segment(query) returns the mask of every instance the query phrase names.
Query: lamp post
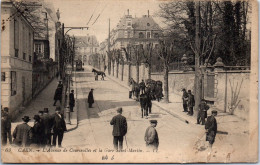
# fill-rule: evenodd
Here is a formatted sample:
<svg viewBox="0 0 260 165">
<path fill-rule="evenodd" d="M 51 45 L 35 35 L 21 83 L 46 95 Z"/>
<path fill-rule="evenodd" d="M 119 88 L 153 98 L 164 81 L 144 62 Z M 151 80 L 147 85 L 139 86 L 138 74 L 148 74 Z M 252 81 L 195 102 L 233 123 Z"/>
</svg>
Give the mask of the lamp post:
<svg viewBox="0 0 260 165">
<path fill-rule="evenodd" d="M 67 93 L 66 108 L 66 124 L 71 124 L 70 118 L 70 114 L 69 101 L 70 85 L 70 78 L 72 71 L 72 67 L 70 63 L 69 62 L 66 66 L 67 84 L 68 85 L 67 88 Z"/>
</svg>

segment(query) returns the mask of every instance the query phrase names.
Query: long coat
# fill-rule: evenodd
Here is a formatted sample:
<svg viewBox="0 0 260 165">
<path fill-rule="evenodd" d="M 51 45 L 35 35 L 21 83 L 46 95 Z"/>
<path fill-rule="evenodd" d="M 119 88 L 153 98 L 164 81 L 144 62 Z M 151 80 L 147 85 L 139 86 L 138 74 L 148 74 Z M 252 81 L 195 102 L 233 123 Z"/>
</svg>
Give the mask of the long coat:
<svg viewBox="0 0 260 165">
<path fill-rule="evenodd" d="M 42 119 L 42 122 L 44 126 L 44 131 L 43 131 L 45 135 L 52 133 L 51 132 L 51 130 L 53 126 L 53 116 L 52 116 L 48 114 L 44 114 L 41 119 Z"/>
<path fill-rule="evenodd" d="M 208 131 L 206 137 L 206 141 L 209 141 L 210 144 L 213 144 L 215 140 L 215 138 L 217 131 L 217 122 L 214 116 L 209 116 L 207 119 L 207 121 L 205 125 L 205 129 L 209 130 Z"/>
<path fill-rule="evenodd" d="M 33 143 L 37 144 L 41 144 L 43 142 L 44 130 L 44 126 L 42 122 L 35 122 L 33 127 L 32 128 L 33 139 Z"/>
<path fill-rule="evenodd" d="M 113 130 L 112 135 L 115 136 L 125 136 L 125 135 L 127 132 L 127 122 L 125 117 L 120 114 L 119 114 L 115 116 L 114 116 L 111 121 L 110 124 L 113 125 Z"/>
<path fill-rule="evenodd" d="M 94 100 L 93 93 L 94 92 L 90 91 L 88 97 L 88 103 L 94 103 Z"/>
<path fill-rule="evenodd" d="M 32 132 L 31 127 L 26 123 L 21 124 L 17 125 L 13 133 L 14 143 L 15 144 L 19 146 L 29 146 L 32 138 Z"/>
<path fill-rule="evenodd" d="M 0 116 L 2 116 L 1 121 L 1 133 L 6 133 L 11 130 L 11 119 L 9 115 L 5 113 L 4 113 Z"/>
<path fill-rule="evenodd" d="M 145 141 L 147 146 L 151 146 L 155 148 L 156 149 L 157 149 L 159 145 L 159 141 L 158 134 L 155 128 L 151 126 L 149 126 L 146 130 L 144 139 Z"/>
<path fill-rule="evenodd" d="M 55 92 L 54 99 L 55 100 L 61 100 L 62 98 L 62 88 L 57 88 Z"/>
<path fill-rule="evenodd" d="M 194 107 L 195 106 L 195 102 L 194 95 L 193 94 L 189 94 L 188 96 L 188 100 L 187 104 L 188 102 L 188 107 Z"/>
<path fill-rule="evenodd" d="M 76 106 L 75 105 L 75 101 L 74 94 L 72 93 L 70 93 L 69 98 L 69 105 L 72 107 Z"/>
<path fill-rule="evenodd" d="M 184 90 L 182 98 L 183 102 L 183 104 L 187 104 L 188 97 L 188 93 L 185 91 Z"/>
<path fill-rule="evenodd" d="M 62 114 L 60 114 L 60 117 L 56 112 L 54 116 L 53 127 L 53 131 L 55 132 L 59 132 L 64 133 L 62 132 L 67 131 L 66 124 L 64 118 Z"/>
<path fill-rule="evenodd" d="M 207 118 L 207 111 L 209 108 L 209 107 L 206 103 L 202 102 L 203 103 L 199 104 L 199 113 L 202 113 L 200 114 L 204 113 L 204 117 Z"/>
</svg>

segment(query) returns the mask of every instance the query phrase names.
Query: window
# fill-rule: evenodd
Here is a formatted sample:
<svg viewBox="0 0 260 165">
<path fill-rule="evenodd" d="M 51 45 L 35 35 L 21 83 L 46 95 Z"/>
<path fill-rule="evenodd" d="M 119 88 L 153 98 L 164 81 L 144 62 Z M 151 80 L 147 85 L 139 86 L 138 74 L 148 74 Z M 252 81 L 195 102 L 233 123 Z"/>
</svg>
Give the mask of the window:
<svg viewBox="0 0 260 165">
<path fill-rule="evenodd" d="M 131 34 L 129 30 L 127 33 L 127 37 L 130 38 L 130 34 Z"/>
<path fill-rule="evenodd" d="M 12 71 L 11 72 L 11 96 L 16 95 L 17 85 L 17 81 L 16 72 Z"/>
<path fill-rule="evenodd" d="M 159 34 L 157 33 L 155 33 L 154 36 L 154 38 L 159 38 Z"/>
<path fill-rule="evenodd" d="M 1 72 L 1 81 L 5 81 L 6 75 L 5 77 L 5 72 Z"/>
<path fill-rule="evenodd" d="M 23 60 L 26 60 L 26 53 L 23 53 Z"/>
<path fill-rule="evenodd" d="M 148 38 L 152 37 L 150 36 L 150 32 L 147 32 L 147 38 Z"/>
<path fill-rule="evenodd" d="M 38 53 L 42 53 L 41 44 L 37 43 L 39 44 L 35 44 L 35 52 Z"/>
<path fill-rule="evenodd" d="M 131 22 L 127 22 L 127 26 L 131 26 Z"/>
<path fill-rule="evenodd" d="M 15 57 L 18 57 L 19 49 L 19 22 L 18 21 L 14 19 L 14 45 L 15 53 Z"/>
<path fill-rule="evenodd" d="M 19 49 L 15 49 L 15 57 L 18 57 L 19 51 Z"/>
<path fill-rule="evenodd" d="M 144 35 L 141 31 L 139 34 L 139 38 L 144 38 Z"/>
<path fill-rule="evenodd" d="M 30 55 L 29 56 L 29 62 L 33 61 L 32 60 L 31 58 L 33 57 Z"/>
</svg>

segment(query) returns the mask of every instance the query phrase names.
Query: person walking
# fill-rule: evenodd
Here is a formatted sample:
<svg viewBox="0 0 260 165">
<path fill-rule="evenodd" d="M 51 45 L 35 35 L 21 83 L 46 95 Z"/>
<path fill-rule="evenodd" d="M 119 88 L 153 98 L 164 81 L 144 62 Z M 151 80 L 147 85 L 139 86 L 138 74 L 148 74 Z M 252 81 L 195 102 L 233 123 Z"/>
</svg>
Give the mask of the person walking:
<svg viewBox="0 0 260 165">
<path fill-rule="evenodd" d="M 205 100 L 203 99 L 202 99 L 200 104 L 199 105 L 199 110 L 197 118 L 197 124 L 200 124 L 201 121 L 203 126 L 204 124 L 205 126 L 205 118 L 207 118 L 207 111 L 209 108 L 209 106 L 207 105 Z"/>
<path fill-rule="evenodd" d="M 112 134 L 114 137 L 113 141 L 114 147 L 117 151 L 118 150 L 118 146 L 119 146 L 119 150 L 122 150 L 123 148 L 123 137 L 126 135 L 127 131 L 127 122 L 125 117 L 123 116 L 122 115 L 122 111 L 123 111 L 121 107 L 117 109 L 117 113 L 118 113 L 117 115 L 113 117 L 110 123 L 112 126 L 113 124 L 113 130 Z"/>
<path fill-rule="evenodd" d="M 143 78 L 140 84 L 139 83 L 140 86 L 141 94 L 144 94 L 145 90 L 145 84 Z"/>
<path fill-rule="evenodd" d="M 188 115 L 193 116 L 193 108 L 195 105 L 195 101 L 194 96 L 191 92 L 191 90 L 188 90 L 188 103 L 187 101 L 188 109 Z"/>
<path fill-rule="evenodd" d="M 48 108 L 44 108 L 44 112 L 43 110 L 44 113 L 42 117 L 42 122 L 44 126 L 44 132 L 43 130 L 44 134 L 43 141 L 44 145 L 51 146 L 51 131 L 53 124 L 53 119 L 51 115 L 49 115 L 49 111 Z"/>
<path fill-rule="evenodd" d="M 17 125 L 13 133 L 13 138 L 14 138 L 13 142 L 15 145 L 25 147 L 30 145 L 32 138 L 32 132 L 31 128 L 28 124 L 28 123 L 30 120 L 29 116 L 25 116 L 21 119 L 25 122 L 24 123 Z"/>
<path fill-rule="evenodd" d="M 182 98 L 183 102 L 183 112 L 188 112 L 187 108 L 188 94 L 189 93 L 187 93 L 185 88 L 182 89 L 183 94 Z"/>
<path fill-rule="evenodd" d="M 61 105 L 62 95 L 62 88 L 60 87 L 58 87 L 55 92 L 54 98 L 54 102 L 53 106 L 56 106 L 56 102 L 59 101 Z"/>
<path fill-rule="evenodd" d="M 152 97 L 149 91 L 147 91 L 146 95 L 147 93 L 147 106 L 149 114 L 152 113 Z"/>
<path fill-rule="evenodd" d="M 32 128 L 32 132 L 33 138 L 32 142 L 38 146 L 38 147 L 42 145 L 43 141 L 44 131 L 43 123 L 42 125 L 41 119 L 39 115 L 34 115 L 34 126 Z"/>
<path fill-rule="evenodd" d="M 61 80 L 60 80 L 58 85 L 57 88 L 61 88 L 61 91 L 63 89 L 63 85 Z"/>
<path fill-rule="evenodd" d="M 11 128 L 11 119 L 9 115 L 9 109 L 8 107 L 4 107 L 4 108 L 1 115 L 1 138 L 2 144 L 3 146 L 7 144 L 7 139 L 9 139 L 9 144 L 12 144 Z"/>
<path fill-rule="evenodd" d="M 92 108 L 92 104 L 94 103 L 94 99 L 93 94 L 94 89 L 91 89 L 91 90 L 88 95 L 88 98 L 89 108 Z"/>
<path fill-rule="evenodd" d="M 209 142 L 211 148 L 212 146 L 215 141 L 215 139 L 217 131 L 217 122 L 215 116 L 217 116 L 217 112 L 218 111 L 214 110 L 212 111 L 212 115 L 207 118 L 207 121 L 205 125 L 206 133 L 206 141 L 210 141 Z"/>
<path fill-rule="evenodd" d="M 157 130 L 155 128 L 157 125 L 157 120 L 150 120 L 150 124 L 151 124 L 146 130 L 145 134 L 144 139 L 146 143 L 147 148 L 150 150 L 152 149 L 152 150 L 157 152 L 158 151 L 159 141 Z"/>
<path fill-rule="evenodd" d="M 70 112 L 73 112 L 73 109 L 75 105 L 74 91 L 75 90 L 71 90 L 71 93 L 69 95 L 69 102 Z"/>
<path fill-rule="evenodd" d="M 57 107 L 55 111 L 57 112 L 54 115 L 53 132 L 53 146 L 56 147 L 56 141 L 58 136 L 58 145 L 60 148 L 62 143 L 64 132 L 67 131 L 66 124 L 64 118 L 64 116 L 60 113 L 61 109 L 60 107 Z"/>
</svg>

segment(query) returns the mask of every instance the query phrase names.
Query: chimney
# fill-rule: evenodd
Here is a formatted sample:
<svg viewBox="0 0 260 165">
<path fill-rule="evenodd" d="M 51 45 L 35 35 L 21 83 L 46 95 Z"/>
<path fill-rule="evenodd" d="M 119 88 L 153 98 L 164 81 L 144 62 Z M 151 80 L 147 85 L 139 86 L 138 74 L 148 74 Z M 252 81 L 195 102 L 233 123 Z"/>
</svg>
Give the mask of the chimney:
<svg viewBox="0 0 260 165">
<path fill-rule="evenodd" d="M 128 14 L 129 16 L 129 9 L 127 9 Z"/>
<path fill-rule="evenodd" d="M 148 11 L 148 18 L 149 16 L 149 9 Z"/>
</svg>

